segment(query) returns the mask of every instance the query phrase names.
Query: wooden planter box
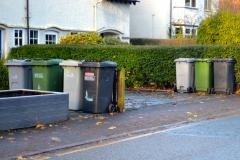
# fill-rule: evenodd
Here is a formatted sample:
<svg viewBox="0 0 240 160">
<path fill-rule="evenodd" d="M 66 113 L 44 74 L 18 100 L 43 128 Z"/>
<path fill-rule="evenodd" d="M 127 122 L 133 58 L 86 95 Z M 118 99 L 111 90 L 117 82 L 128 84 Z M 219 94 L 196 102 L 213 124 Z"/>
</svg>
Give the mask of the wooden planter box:
<svg viewBox="0 0 240 160">
<path fill-rule="evenodd" d="M 68 120 L 68 105 L 69 101 L 68 94 L 66 93 L 47 92 L 30 90 L 11 90 L 9 91 L 0 91 L 0 130 L 5 130 L 23 128 L 36 126 L 38 124 L 46 124 L 61 121 Z"/>
</svg>

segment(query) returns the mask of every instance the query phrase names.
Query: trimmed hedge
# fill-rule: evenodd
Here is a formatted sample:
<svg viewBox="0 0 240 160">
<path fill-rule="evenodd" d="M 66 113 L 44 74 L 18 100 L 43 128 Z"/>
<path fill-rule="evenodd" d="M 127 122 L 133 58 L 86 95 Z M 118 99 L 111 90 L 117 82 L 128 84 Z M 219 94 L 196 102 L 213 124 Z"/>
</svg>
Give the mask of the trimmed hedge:
<svg viewBox="0 0 240 160">
<path fill-rule="evenodd" d="M 8 82 L 8 71 L 6 66 L 4 66 L 4 60 L 0 60 L 0 90 L 6 90 L 10 87 L 7 86 L 9 85 Z"/>
<path fill-rule="evenodd" d="M 18 48 L 13 48 L 9 58 L 22 59 L 47 58 L 60 58 L 64 59 L 87 60 L 109 60 L 116 61 L 120 67 L 126 68 L 127 86 L 130 87 L 140 87 L 148 85 L 151 83 L 154 83 L 161 87 L 172 85 L 175 81 L 175 66 L 174 59 L 181 57 L 196 57 L 203 58 L 220 57 L 233 57 L 240 61 L 240 48 L 235 46 L 186 46 L 182 47 L 162 46 L 101 46 L 93 45 L 95 46 L 63 45 L 34 45 L 30 46 L 25 46 Z M 237 72 L 236 76 L 238 81 L 240 81 L 240 64 L 237 64 Z"/>
</svg>

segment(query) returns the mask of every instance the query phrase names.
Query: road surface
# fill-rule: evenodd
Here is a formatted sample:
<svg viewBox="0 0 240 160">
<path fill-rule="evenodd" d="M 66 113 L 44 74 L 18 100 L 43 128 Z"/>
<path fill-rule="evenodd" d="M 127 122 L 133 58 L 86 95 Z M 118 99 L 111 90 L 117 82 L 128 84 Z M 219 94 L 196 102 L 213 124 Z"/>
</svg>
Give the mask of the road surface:
<svg viewBox="0 0 240 160">
<path fill-rule="evenodd" d="M 240 160 L 240 117 L 231 117 L 229 118 L 221 119 L 201 122 L 157 132 L 154 133 L 150 133 L 113 142 L 106 144 L 101 144 L 87 148 L 82 148 L 74 150 L 63 151 L 49 157 L 50 160 Z"/>
</svg>

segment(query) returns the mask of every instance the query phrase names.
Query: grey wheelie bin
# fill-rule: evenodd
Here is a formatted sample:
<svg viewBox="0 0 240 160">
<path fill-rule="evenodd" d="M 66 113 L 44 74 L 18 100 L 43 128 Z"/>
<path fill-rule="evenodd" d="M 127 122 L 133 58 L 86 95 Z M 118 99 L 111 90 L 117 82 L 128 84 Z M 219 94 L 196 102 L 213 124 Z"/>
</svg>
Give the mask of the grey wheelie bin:
<svg viewBox="0 0 240 160">
<path fill-rule="evenodd" d="M 109 106 L 112 105 L 113 98 L 113 94 L 114 82 L 117 64 L 115 62 L 107 61 L 98 62 L 90 61 L 85 61 L 80 65 L 81 67 L 83 79 L 83 85 L 82 83 L 83 89 L 83 94 L 81 98 L 81 103 L 83 110 L 83 112 L 98 113 L 104 113 L 109 112 Z"/>
<path fill-rule="evenodd" d="M 8 67 L 9 77 L 9 86 L 10 90 L 19 89 L 32 89 L 32 74 L 31 61 L 29 60 L 21 60 L 11 59 L 13 60 L 8 60 L 6 64 L 4 64 Z"/>
<path fill-rule="evenodd" d="M 81 61 L 67 60 L 66 60 L 59 64 L 63 67 L 64 71 L 64 86 L 63 84 L 64 92 L 70 93 L 69 94 L 69 109 L 72 110 L 82 110 L 80 102 L 80 97 L 82 97 L 82 80 L 83 80 L 80 67 Z"/>
<path fill-rule="evenodd" d="M 219 93 L 217 92 L 231 94 L 234 92 L 235 86 L 235 79 L 234 68 L 236 61 L 236 60 L 231 58 L 228 58 L 224 59 L 213 59 L 214 66 L 214 92 Z"/>
<path fill-rule="evenodd" d="M 195 91 L 194 84 L 194 65 L 195 59 L 193 58 L 180 58 L 175 60 L 176 64 L 176 88 L 178 92 L 193 92 Z"/>
</svg>

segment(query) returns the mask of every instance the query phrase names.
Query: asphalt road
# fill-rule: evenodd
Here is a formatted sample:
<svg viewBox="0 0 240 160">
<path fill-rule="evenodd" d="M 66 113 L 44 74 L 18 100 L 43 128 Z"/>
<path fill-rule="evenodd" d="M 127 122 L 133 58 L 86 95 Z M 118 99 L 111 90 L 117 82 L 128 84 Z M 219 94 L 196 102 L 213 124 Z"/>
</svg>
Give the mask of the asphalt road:
<svg viewBox="0 0 240 160">
<path fill-rule="evenodd" d="M 63 152 L 49 159 L 52 160 L 121 160 L 240 160 L 240 117 L 232 117 L 223 119 L 207 121 L 176 128 L 144 135 L 119 141 L 83 149 Z"/>
</svg>

